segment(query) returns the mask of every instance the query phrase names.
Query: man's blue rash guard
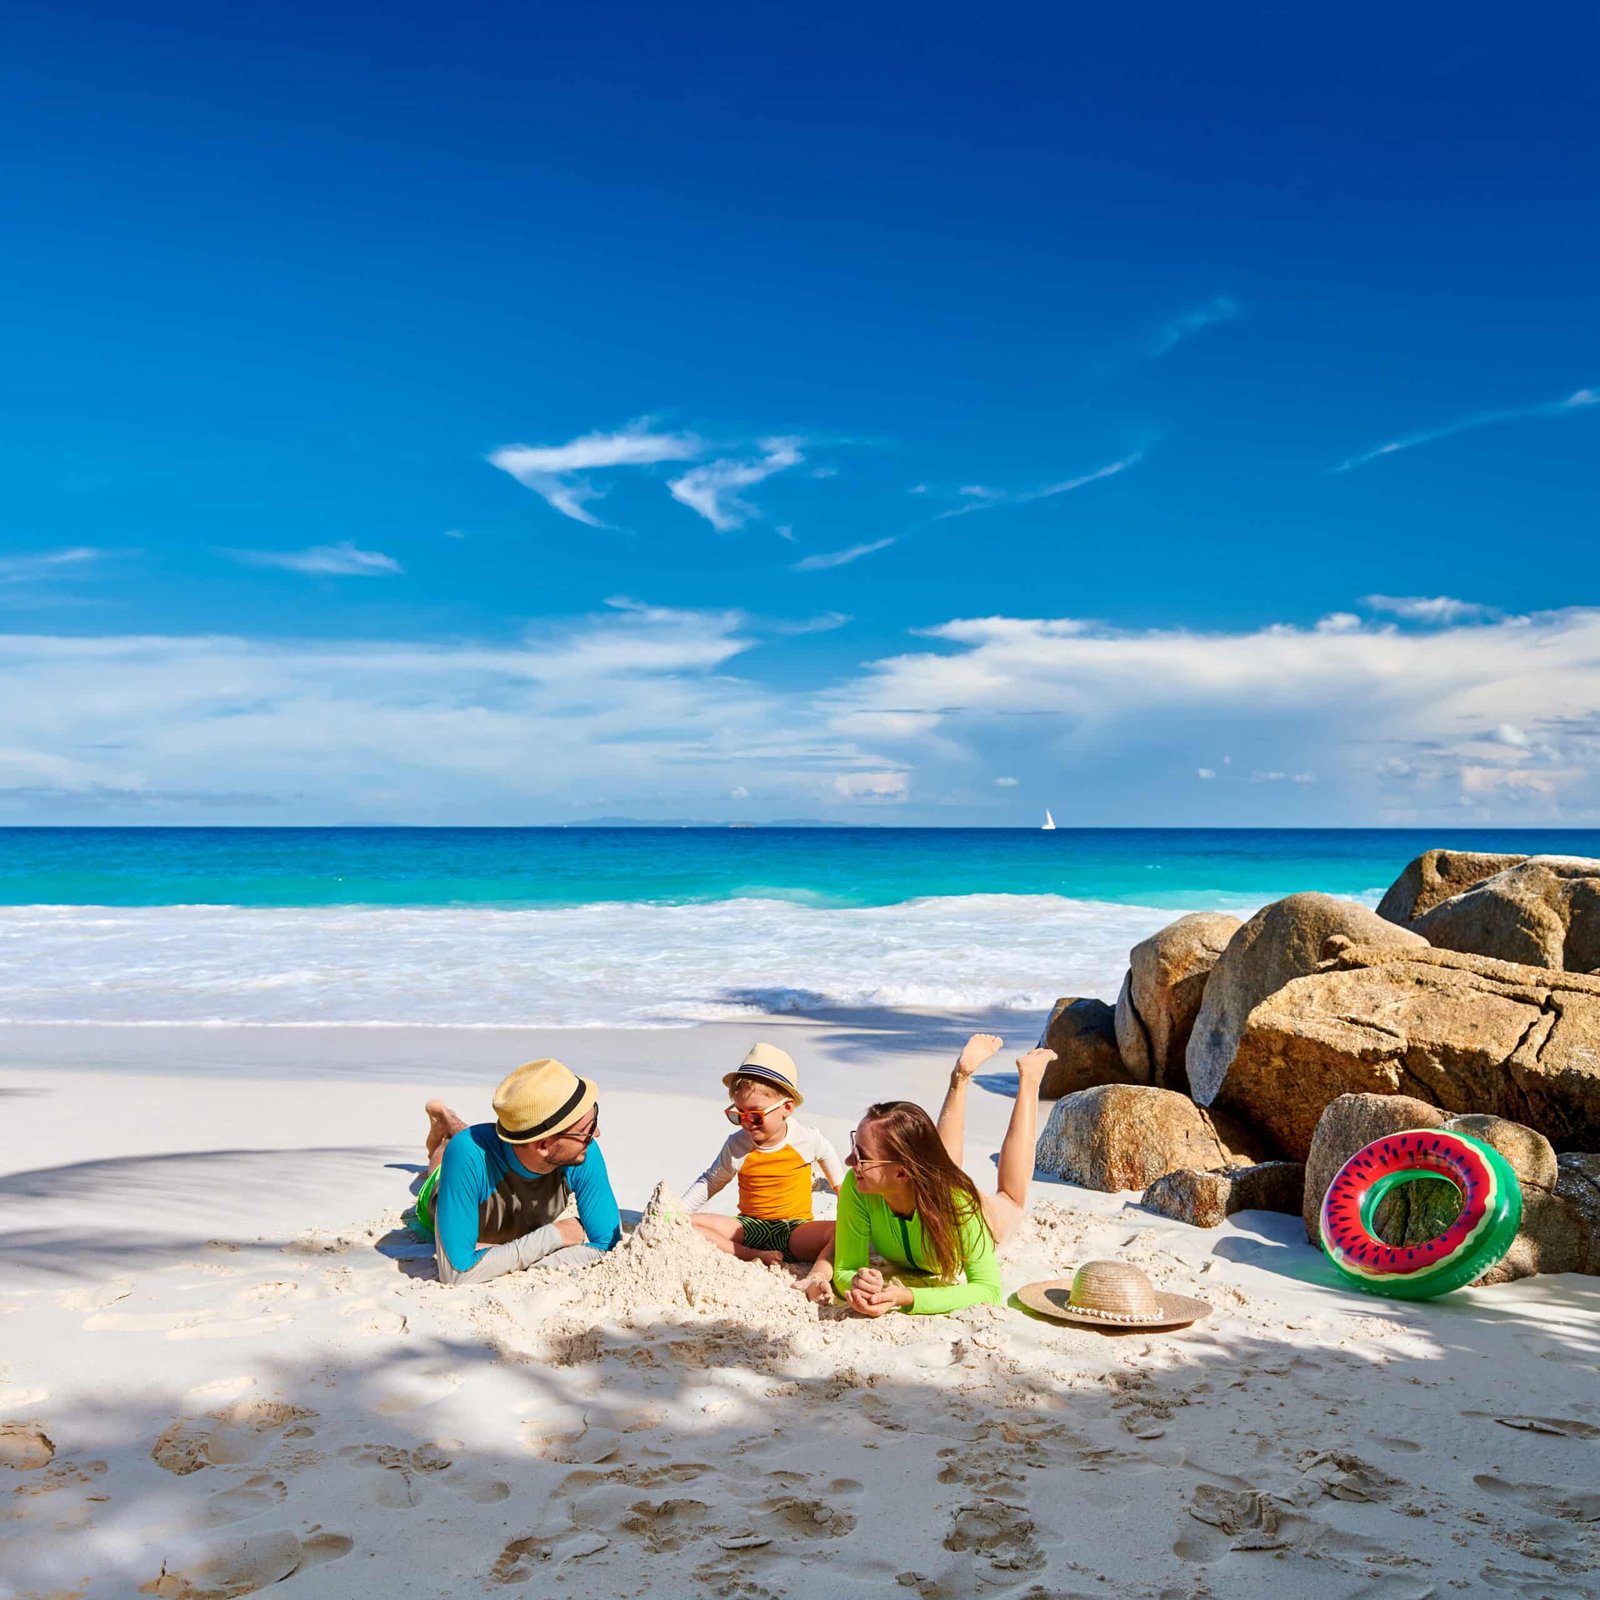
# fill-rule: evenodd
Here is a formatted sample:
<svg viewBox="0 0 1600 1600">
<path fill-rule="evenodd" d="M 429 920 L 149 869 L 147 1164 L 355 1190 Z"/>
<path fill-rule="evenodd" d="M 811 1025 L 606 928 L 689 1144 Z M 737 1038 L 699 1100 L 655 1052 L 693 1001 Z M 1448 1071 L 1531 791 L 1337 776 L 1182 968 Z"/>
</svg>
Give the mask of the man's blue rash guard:
<svg viewBox="0 0 1600 1600">
<path fill-rule="evenodd" d="M 527 1246 L 501 1270 L 512 1270 L 562 1247 L 552 1226 L 573 1195 L 589 1246 L 602 1251 L 612 1249 L 621 1238 L 620 1216 L 598 1140 L 589 1144 L 585 1161 L 541 1175 L 524 1167 L 512 1147 L 500 1140 L 494 1123 L 462 1129 L 446 1146 L 434 1205 L 436 1240 L 442 1268 L 447 1264 L 453 1278 L 471 1273 L 496 1247 L 515 1242 Z M 531 1236 L 550 1228 L 549 1239 L 536 1240 Z"/>
</svg>

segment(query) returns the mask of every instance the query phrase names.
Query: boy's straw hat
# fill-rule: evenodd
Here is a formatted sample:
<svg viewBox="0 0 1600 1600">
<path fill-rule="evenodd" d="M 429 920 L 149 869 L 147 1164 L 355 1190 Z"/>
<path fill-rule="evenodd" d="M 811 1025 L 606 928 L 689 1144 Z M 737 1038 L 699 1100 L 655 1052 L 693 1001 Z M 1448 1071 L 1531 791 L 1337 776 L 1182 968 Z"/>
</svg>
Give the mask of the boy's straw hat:
<svg viewBox="0 0 1600 1600">
<path fill-rule="evenodd" d="M 759 1042 L 751 1046 L 739 1068 L 723 1077 L 724 1085 L 730 1089 L 737 1078 L 751 1078 L 768 1084 L 797 1106 L 803 1103 L 803 1098 L 797 1087 L 797 1072 L 792 1058 L 778 1047 Z"/>
<path fill-rule="evenodd" d="M 1016 1298 L 1029 1309 L 1059 1320 L 1111 1329 L 1152 1329 L 1184 1327 L 1208 1315 L 1211 1306 L 1204 1301 L 1158 1291 L 1139 1268 L 1117 1260 L 1093 1260 L 1082 1265 L 1072 1277 L 1030 1283 L 1016 1290 Z"/>
<path fill-rule="evenodd" d="M 524 1144 L 551 1138 L 583 1119 L 597 1102 L 595 1085 L 580 1078 L 558 1060 L 546 1058 L 524 1064 L 505 1077 L 496 1089 L 492 1101 L 499 1139 L 511 1144 Z"/>
</svg>

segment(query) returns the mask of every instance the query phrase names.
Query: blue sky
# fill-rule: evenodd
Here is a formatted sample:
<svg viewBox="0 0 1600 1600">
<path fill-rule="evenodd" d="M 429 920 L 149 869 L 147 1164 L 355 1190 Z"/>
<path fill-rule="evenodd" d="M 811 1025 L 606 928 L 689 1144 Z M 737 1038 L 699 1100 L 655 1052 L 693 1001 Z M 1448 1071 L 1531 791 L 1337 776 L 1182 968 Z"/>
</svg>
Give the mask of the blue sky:
<svg viewBox="0 0 1600 1600">
<path fill-rule="evenodd" d="M 1600 295 L 1600 147 L 1592 133 L 1593 12 L 1541 7 L 1519 31 L 1485 6 L 1437 19 L 1390 8 L 770 7 L 280 6 L 250 13 L 64 5 L 15 8 L 0 83 L 6 162 L 4 520 L 0 527 L 0 821 L 559 822 L 602 816 L 965 822 L 1214 824 L 1600 821 Z"/>
</svg>

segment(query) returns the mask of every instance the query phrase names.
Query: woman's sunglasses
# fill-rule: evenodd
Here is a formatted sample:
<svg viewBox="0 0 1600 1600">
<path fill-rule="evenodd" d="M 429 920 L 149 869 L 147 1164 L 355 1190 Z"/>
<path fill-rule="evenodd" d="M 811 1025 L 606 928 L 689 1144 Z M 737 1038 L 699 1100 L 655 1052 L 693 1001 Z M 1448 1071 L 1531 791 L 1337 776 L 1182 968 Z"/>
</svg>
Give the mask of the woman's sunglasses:
<svg viewBox="0 0 1600 1600">
<path fill-rule="evenodd" d="M 882 1159 L 868 1158 L 862 1155 L 858 1148 L 854 1130 L 850 1135 L 850 1144 L 849 1163 L 857 1168 L 868 1166 L 895 1164 L 892 1159 Z"/>
</svg>

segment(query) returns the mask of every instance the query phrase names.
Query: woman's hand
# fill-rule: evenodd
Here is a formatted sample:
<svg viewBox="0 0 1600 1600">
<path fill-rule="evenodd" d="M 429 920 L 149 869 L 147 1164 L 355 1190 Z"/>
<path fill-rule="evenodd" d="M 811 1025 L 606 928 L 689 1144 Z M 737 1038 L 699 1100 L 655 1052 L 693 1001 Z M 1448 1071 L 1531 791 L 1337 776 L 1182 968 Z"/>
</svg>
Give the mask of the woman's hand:
<svg viewBox="0 0 1600 1600">
<path fill-rule="evenodd" d="M 884 1287 L 884 1280 L 880 1269 L 869 1267 L 858 1270 L 852 1282 L 852 1290 L 861 1289 L 872 1295 L 880 1294 Z"/>
<path fill-rule="evenodd" d="M 899 1308 L 908 1307 L 912 1304 L 912 1291 L 898 1283 L 883 1284 L 879 1273 L 874 1272 L 872 1276 L 878 1280 L 876 1287 L 864 1287 L 861 1282 L 864 1273 L 858 1273 L 852 1285 L 848 1301 L 851 1308 L 859 1314 L 870 1317 L 878 1317 Z"/>
</svg>

